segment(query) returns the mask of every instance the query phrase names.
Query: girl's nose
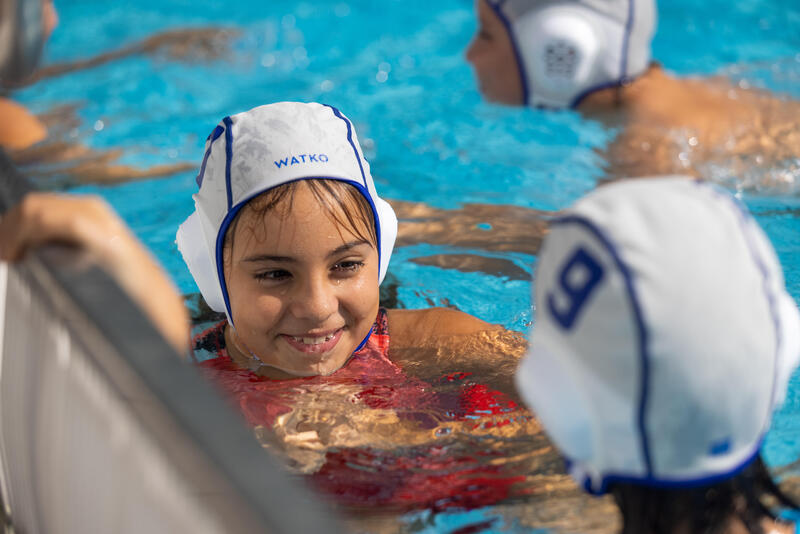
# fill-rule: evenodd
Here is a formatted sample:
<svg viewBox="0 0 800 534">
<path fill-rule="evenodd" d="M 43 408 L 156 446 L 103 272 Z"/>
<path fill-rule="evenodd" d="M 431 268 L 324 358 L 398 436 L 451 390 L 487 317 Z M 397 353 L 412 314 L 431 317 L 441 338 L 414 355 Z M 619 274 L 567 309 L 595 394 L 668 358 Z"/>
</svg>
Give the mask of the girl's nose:
<svg viewBox="0 0 800 534">
<path fill-rule="evenodd" d="M 464 53 L 466 61 L 473 65 L 475 61 L 476 51 L 476 47 L 478 38 L 476 34 L 471 40 Z"/>
<path fill-rule="evenodd" d="M 294 316 L 300 319 L 321 323 L 333 314 L 338 308 L 338 299 L 336 295 L 336 286 L 328 280 L 327 276 L 311 276 L 297 285 L 293 299 L 291 310 Z"/>
</svg>

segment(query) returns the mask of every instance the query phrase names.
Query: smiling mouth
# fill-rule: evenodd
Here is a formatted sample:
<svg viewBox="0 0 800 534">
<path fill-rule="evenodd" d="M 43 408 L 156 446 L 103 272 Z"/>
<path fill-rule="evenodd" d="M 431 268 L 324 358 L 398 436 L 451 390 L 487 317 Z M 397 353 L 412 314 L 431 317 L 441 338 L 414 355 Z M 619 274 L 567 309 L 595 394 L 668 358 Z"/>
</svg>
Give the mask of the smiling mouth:
<svg viewBox="0 0 800 534">
<path fill-rule="evenodd" d="M 340 339 L 344 329 L 341 328 L 327 334 L 320 336 L 295 336 L 283 334 L 280 336 L 293 348 L 301 352 L 309 354 L 320 354 L 328 352 L 334 348 Z"/>
<path fill-rule="evenodd" d="M 333 333 L 326 336 L 320 337 L 301 337 L 291 336 L 295 342 L 302 343 L 308 345 L 318 345 L 330 340 L 334 337 L 335 333 Z"/>
</svg>

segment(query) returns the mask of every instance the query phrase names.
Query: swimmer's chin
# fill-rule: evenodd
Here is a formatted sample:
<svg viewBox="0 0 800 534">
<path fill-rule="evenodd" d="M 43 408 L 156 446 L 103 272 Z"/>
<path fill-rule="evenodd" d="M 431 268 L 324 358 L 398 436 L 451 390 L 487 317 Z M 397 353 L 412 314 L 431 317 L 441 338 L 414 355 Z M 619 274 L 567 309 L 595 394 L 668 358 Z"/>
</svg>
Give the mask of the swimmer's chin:
<svg viewBox="0 0 800 534">
<path fill-rule="evenodd" d="M 321 363 L 317 368 L 300 370 L 283 367 L 274 364 L 266 363 L 262 360 L 260 364 L 260 368 L 257 373 L 261 376 L 272 379 L 285 380 L 296 378 L 303 378 L 319 376 L 328 376 L 338 370 L 342 366 L 339 366 L 329 369 Z"/>
<path fill-rule="evenodd" d="M 341 328 L 335 335 L 335 342 L 329 351 L 321 353 L 298 351 L 292 347 L 294 356 L 290 356 L 288 360 L 305 360 L 303 368 L 287 367 L 280 365 L 273 361 L 266 361 L 263 357 L 252 351 L 243 351 L 238 342 L 233 330 L 226 328 L 225 334 L 230 353 L 237 355 L 238 364 L 254 372 L 260 376 L 272 379 L 281 380 L 306 377 L 325 376 L 332 374 L 342 367 L 348 358 L 337 364 L 333 358 L 334 354 L 333 349 L 341 337 Z M 288 348 L 292 345 L 287 343 Z"/>
<path fill-rule="evenodd" d="M 341 361 L 336 360 L 332 358 L 325 358 L 313 366 L 313 370 L 301 376 L 327 376 L 331 375 L 345 366 L 351 356 L 351 354 Z"/>
<path fill-rule="evenodd" d="M 303 369 L 292 368 L 280 366 L 273 363 L 267 363 L 261 360 L 261 366 L 278 372 L 276 373 L 259 373 L 271 378 L 282 379 L 299 378 L 321 376 L 328 376 L 334 373 L 343 367 L 347 359 L 337 365 L 331 357 L 324 357 L 332 355 L 328 354 L 326 355 L 316 355 L 321 357 L 318 362 L 309 365 Z"/>
</svg>

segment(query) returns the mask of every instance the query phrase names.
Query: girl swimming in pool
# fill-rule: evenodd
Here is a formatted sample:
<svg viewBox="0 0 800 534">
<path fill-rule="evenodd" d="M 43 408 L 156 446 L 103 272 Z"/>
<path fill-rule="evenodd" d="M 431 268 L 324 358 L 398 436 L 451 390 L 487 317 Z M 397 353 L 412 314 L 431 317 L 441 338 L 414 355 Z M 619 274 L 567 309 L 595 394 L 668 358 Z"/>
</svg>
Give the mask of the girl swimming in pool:
<svg viewBox="0 0 800 534">
<path fill-rule="evenodd" d="M 384 315 L 392 330 L 393 346 L 428 342 L 434 338 L 498 329 L 459 311 L 442 309 L 420 311 L 394 310 L 378 313 L 378 285 L 386 273 L 398 225 L 392 207 L 378 196 L 352 124 L 336 109 L 318 104 L 279 103 L 261 107 L 224 119 L 209 137 L 195 196 L 196 211 L 179 229 L 177 243 L 205 299 L 212 309 L 226 314 L 225 340 L 229 353 L 241 362 L 249 361 L 259 365 L 259 372 L 272 377 L 328 375 L 343 367 L 352 354 L 367 343 L 377 317 Z"/>
<path fill-rule="evenodd" d="M 507 105 L 576 110 L 591 119 L 596 119 L 619 131 L 604 152 L 607 163 L 604 180 L 678 173 L 702 177 L 734 188 L 793 193 L 800 187 L 800 102 L 737 86 L 722 78 L 675 78 L 650 61 L 650 50 L 657 10 L 653 0 L 611 0 L 600 2 L 589 0 L 476 0 L 478 28 L 465 56 L 474 69 L 480 91 L 489 100 Z M 453 211 L 417 204 L 401 202 L 395 204 L 402 222 L 398 244 L 422 243 L 458 244 L 467 248 L 536 254 L 547 229 L 547 221 L 555 215 L 514 206 L 467 206 Z M 514 266 L 478 255 L 444 255 L 418 258 L 412 261 L 449 268 L 514 276 Z"/>
<path fill-rule="evenodd" d="M 226 341 L 234 357 L 262 365 L 260 372 L 274 377 L 327 375 L 342 367 L 353 352 L 367 343 L 378 313 L 378 285 L 387 271 L 397 225 L 392 207 L 378 196 L 351 122 L 336 109 L 318 104 L 277 103 L 226 118 L 208 138 L 207 148 L 197 180 L 196 210 L 179 229 L 177 243 L 208 305 L 227 316 Z M 142 266 L 152 262 L 121 222 L 99 201 L 38 193 L 30 196 L 0 222 L 3 259 L 18 259 L 30 247 L 52 240 L 78 242 L 94 253 L 131 290 L 136 283 L 126 270 L 145 276 Z M 390 310 L 386 312 L 394 347 L 431 344 L 434 339 L 502 330 L 457 310 L 439 308 L 424 310 Z M 144 303 L 163 298 L 163 292 L 132 291 Z M 155 314 L 157 325 L 184 324 L 183 313 L 171 319 Z M 178 336 L 172 336 L 175 346 L 179 346 Z"/>
<path fill-rule="evenodd" d="M 800 102 L 732 84 L 724 78 L 677 78 L 650 62 L 650 48 L 655 26 L 656 7 L 653 0 L 570 1 L 532 0 L 476 0 L 479 28 L 465 55 L 473 67 L 482 93 L 490 100 L 510 105 L 543 107 L 550 109 L 573 109 L 621 130 L 606 152 L 608 162 L 607 177 L 614 178 L 679 173 L 700 176 L 740 188 L 795 192 L 800 174 L 795 156 L 800 150 Z"/>
<path fill-rule="evenodd" d="M 479 455 L 472 459 L 436 456 L 435 448 L 458 435 L 512 437 L 539 433 L 535 421 L 513 401 L 513 369 L 525 346 L 523 337 L 454 309 L 436 308 L 424 310 L 387 310 L 380 307 L 378 286 L 387 269 L 397 226 L 393 210 L 377 194 L 351 122 L 336 109 L 321 105 L 283 102 L 225 118 L 209 136 L 195 194 L 195 211 L 178 230 L 177 244 L 208 305 L 228 318 L 195 337 L 192 354 L 201 369 L 239 408 L 264 444 L 287 457 L 287 463 L 300 472 L 312 474 L 319 485 L 345 504 L 415 507 L 458 497 L 482 472 L 492 479 L 480 492 L 469 491 L 471 505 L 489 504 L 524 487 L 522 473 L 541 458 L 519 453 L 507 462 L 484 463 Z M 17 258 L 26 247 L 51 238 L 81 242 L 105 262 L 177 346 L 187 343 L 185 311 L 174 312 L 181 300 L 119 221 L 101 209 L 67 215 L 69 197 L 33 196 L 0 222 L 0 258 Z M 390 477 L 373 465 L 406 465 Z"/>
</svg>

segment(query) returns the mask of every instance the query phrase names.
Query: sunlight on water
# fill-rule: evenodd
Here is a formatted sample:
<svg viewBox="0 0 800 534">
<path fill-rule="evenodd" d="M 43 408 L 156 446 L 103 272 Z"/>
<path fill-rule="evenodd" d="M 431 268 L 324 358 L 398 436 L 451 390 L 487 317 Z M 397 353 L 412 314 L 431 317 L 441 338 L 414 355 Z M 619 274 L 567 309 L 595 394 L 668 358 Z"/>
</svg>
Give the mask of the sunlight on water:
<svg viewBox="0 0 800 534">
<path fill-rule="evenodd" d="M 143 166 L 178 161 L 200 163 L 205 137 L 223 116 L 278 100 L 322 101 L 337 106 L 353 121 L 382 196 L 453 210 L 467 203 L 506 204 L 549 212 L 561 209 L 592 189 L 607 171 L 603 151 L 617 133 L 575 113 L 503 108 L 482 102 L 462 53 L 475 28 L 472 0 L 413 1 L 239 2 L 235 7 L 214 1 L 151 0 L 112 4 L 91 0 L 58 4 L 62 21 L 47 51 L 48 63 L 80 58 L 138 40 L 160 29 L 217 24 L 239 30 L 211 56 L 178 61 L 168 53 L 135 57 L 49 81 L 14 94 L 37 112 L 65 103 L 76 104 L 75 119 L 63 135 L 95 148 L 122 147 L 124 163 Z M 403 375 L 385 374 L 366 382 L 309 380 L 301 386 L 264 383 L 253 389 L 248 415 L 260 442 L 350 512 L 353 530 L 376 532 L 541 532 L 540 528 L 598 533 L 615 532 L 619 525 L 608 500 L 585 498 L 563 473 L 560 460 L 529 413 L 518 405 L 508 385 L 515 366 L 498 353 L 521 355 L 524 338 L 486 339 L 483 345 L 429 351 L 429 359 L 461 357 L 459 371 L 442 376 L 422 367 L 405 366 Z M 800 98 L 799 12 L 795 3 L 765 0 L 690 2 L 661 2 L 653 57 L 679 75 L 723 75 L 738 84 Z M 451 306 L 525 334 L 536 318 L 529 295 L 536 262 L 533 249 L 483 251 L 467 241 L 460 245 L 416 244 L 396 249 L 385 288 L 401 307 Z M 764 165 L 756 152 L 739 158 L 707 159 L 702 172 L 740 193 L 772 240 L 785 269 L 788 291 L 800 302 L 800 161 L 795 154 Z M 185 294 L 197 292 L 174 244 L 175 228 L 193 210 L 194 170 L 170 178 L 109 187 L 79 186 L 74 191 L 99 193 L 113 205 L 163 263 Z M 800 377 L 796 376 L 764 449 L 774 465 L 784 465 L 800 457 Z M 671 132 L 680 138 L 683 158 L 694 163 L 698 149 L 690 132 Z M 476 227 L 487 232 L 497 229 L 485 221 Z"/>
</svg>

